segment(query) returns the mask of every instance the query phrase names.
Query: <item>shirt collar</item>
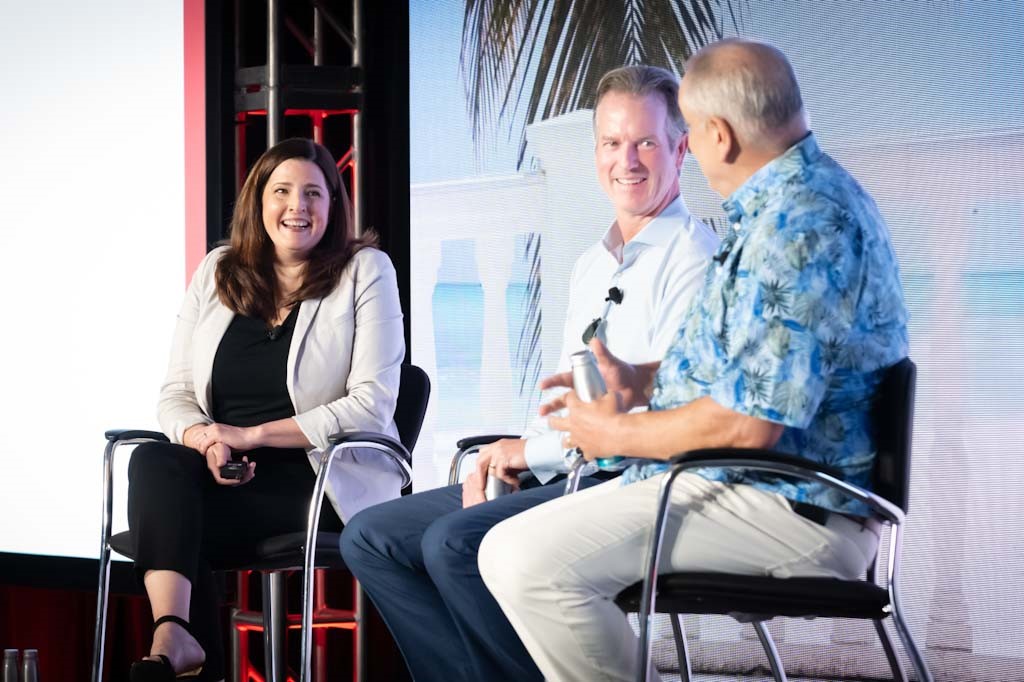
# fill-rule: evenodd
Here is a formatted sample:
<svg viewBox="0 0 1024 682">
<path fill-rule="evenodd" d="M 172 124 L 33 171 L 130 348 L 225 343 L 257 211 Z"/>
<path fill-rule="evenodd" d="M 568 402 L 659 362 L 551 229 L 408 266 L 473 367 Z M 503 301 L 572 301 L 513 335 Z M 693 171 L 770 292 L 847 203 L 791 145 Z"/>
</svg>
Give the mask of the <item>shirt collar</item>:
<svg viewBox="0 0 1024 682">
<path fill-rule="evenodd" d="M 655 246 L 667 247 L 678 234 L 680 221 L 688 222 L 691 215 L 681 196 L 678 196 L 663 209 L 661 213 L 645 225 L 629 243 L 640 243 Z M 602 239 L 602 246 L 618 260 L 624 246 L 621 233 L 616 222 L 613 222 Z"/>
<path fill-rule="evenodd" d="M 730 222 L 734 224 L 740 222 L 743 217 L 753 214 L 757 207 L 764 202 L 766 193 L 793 177 L 802 173 L 807 166 L 819 158 L 822 153 L 813 134 L 809 132 L 805 137 L 754 173 L 751 177 L 725 200 L 722 205 Z"/>
</svg>

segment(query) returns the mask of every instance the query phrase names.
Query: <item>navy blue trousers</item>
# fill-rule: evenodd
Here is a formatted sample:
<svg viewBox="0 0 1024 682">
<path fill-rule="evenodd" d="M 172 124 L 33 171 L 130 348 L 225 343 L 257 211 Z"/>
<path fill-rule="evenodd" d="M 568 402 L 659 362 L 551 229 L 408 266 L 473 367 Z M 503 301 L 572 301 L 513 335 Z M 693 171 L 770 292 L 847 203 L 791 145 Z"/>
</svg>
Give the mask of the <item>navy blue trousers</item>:
<svg viewBox="0 0 1024 682">
<path fill-rule="evenodd" d="M 477 551 L 487 530 L 505 519 L 561 495 L 565 484 L 560 481 L 524 490 L 463 510 L 460 485 L 430 490 L 367 508 L 352 518 L 341 536 L 341 550 L 346 562 L 380 612 L 391 631 L 416 682 L 437 682 L 514 680 L 520 682 L 544 679 L 482 580 L 477 565 Z M 581 488 L 601 483 L 597 478 L 583 478 Z"/>
</svg>

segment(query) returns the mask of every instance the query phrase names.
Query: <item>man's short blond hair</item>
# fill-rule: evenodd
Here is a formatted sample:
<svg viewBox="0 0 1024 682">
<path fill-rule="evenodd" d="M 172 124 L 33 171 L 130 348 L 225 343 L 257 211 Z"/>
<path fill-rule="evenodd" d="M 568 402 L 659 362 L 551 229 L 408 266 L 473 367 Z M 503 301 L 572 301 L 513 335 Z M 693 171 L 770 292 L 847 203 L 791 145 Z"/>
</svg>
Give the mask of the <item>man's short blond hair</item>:
<svg viewBox="0 0 1024 682">
<path fill-rule="evenodd" d="M 597 107 L 605 95 L 612 92 L 641 97 L 652 95 L 659 97 L 665 102 L 667 114 L 666 135 L 672 144 L 677 143 L 682 135 L 687 132 L 686 123 L 679 109 L 678 98 L 679 79 L 676 75 L 664 68 L 645 65 L 635 65 L 617 68 L 606 73 L 598 83 L 595 101 L 595 121 Z"/>
</svg>

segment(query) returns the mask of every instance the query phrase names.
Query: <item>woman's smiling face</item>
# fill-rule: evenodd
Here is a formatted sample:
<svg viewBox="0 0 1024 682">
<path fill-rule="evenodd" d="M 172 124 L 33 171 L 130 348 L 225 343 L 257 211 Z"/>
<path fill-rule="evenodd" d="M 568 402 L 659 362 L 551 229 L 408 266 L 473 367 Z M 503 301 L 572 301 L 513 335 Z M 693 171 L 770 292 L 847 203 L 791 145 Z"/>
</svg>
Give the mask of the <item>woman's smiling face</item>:
<svg viewBox="0 0 1024 682">
<path fill-rule="evenodd" d="M 299 158 L 292 158 L 281 163 L 272 172 L 264 188 L 262 196 L 262 218 L 264 227 L 274 246 L 278 260 L 304 260 L 324 235 L 330 211 L 330 196 L 327 183 L 321 169 L 311 161 Z"/>
</svg>

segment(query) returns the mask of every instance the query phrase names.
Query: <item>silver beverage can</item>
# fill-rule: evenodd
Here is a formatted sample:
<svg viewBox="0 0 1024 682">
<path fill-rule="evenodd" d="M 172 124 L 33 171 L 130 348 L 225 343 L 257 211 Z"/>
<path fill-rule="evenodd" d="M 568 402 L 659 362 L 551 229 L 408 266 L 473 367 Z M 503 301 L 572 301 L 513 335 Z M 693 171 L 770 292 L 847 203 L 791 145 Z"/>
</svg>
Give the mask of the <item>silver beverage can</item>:
<svg viewBox="0 0 1024 682">
<path fill-rule="evenodd" d="M 605 383 L 598 370 L 596 360 L 589 348 L 575 353 L 570 355 L 574 389 L 580 399 L 586 402 L 591 402 L 603 396 L 607 391 Z"/>
<path fill-rule="evenodd" d="M 484 491 L 485 499 L 489 501 L 508 494 L 512 491 L 512 486 L 501 478 L 488 474 Z"/>
<path fill-rule="evenodd" d="M 591 402 L 603 396 L 607 393 L 606 385 L 597 367 L 596 359 L 588 348 L 570 355 L 574 390 L 582 401 Z M 595 460 L 597 466 L 603 469 L 612 468 L 625 458 L 618 456 L 609 458 L 600 458 Z"/>
</svg>

